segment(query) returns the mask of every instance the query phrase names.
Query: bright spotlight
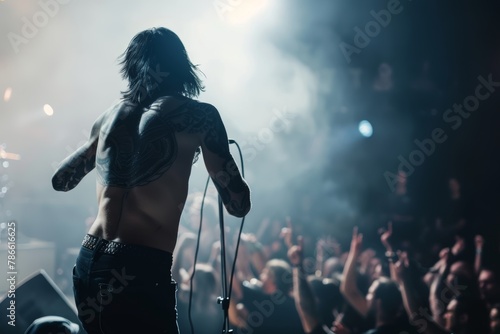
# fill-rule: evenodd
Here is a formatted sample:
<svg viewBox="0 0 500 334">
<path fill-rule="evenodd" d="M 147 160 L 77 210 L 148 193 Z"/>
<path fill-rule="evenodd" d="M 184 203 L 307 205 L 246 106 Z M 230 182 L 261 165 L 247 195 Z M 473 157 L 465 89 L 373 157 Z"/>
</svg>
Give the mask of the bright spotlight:
<svg viewBox="0 0 500 334">
<path fill-rule="evenodd" d="M 365 120 L 364 120 L 359 123 L 358 129 L 362 136 L 367 137 L 371 137 L 373 133 L 373 128 L 370 122 Z"/>
<path fill-rule="evenodd" d="M 250 1 L 246 0 L 228 0 L 226 4 L 222 7 L 218 9 L 219 14 L 222 18 L 230 23 L 235 24 L 242 24 L 249 21 L 252 18 L 260 11 L 268 5 L 268 0 L 254 0 Z M 223 4 L 225 2 L 220 2 L 219 6 Z"/>
<path fill-rule="evenodd" d="M 52 107 L 48 104 L 45 104 L 43 107 L 43 109 L 46 115 L 51 116 L 53 115 L 54 111 Z"/>
<path fill-rule="evenodd" d="M 12 95 L 12 89 L 13 88 L 9 87 L 5 90 L 4 95 L 4 97 L 3 98 L 5 102 L 8 102 L 10 99 Z"/>
</svg>

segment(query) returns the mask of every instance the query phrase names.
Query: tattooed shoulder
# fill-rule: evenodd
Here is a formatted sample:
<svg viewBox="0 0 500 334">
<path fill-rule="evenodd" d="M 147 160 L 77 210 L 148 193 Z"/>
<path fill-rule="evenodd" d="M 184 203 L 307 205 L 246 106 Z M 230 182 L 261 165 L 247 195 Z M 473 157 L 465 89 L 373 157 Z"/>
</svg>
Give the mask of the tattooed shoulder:
<svg viewBox="0 0 500 334">
<path fill-rule="evenodd" d="M 148 109 L 141 108 L 124 103 L 121 107 L 111 113 L 101 128 L 96 159 L 96 169 L 99 182 L 104 185 L 130 188 L 147 184 L 157 179 L 170 169 L 172 165 L 176 160 L 178 152 L 176 133 L 184 133 L 199 137 L 212 150 L 221 155 L 226 155 L 222 139 L 227 136 L 217 111 L 213 106 L 195 101 L 188 100 L 175 109 L 167 110 L 166 105 L 159 103 Z M 197 157 L 198 150 L 192 153 Z"/>
<path fill-rule="evenodd" d="M 199 107 L 199 112 L 205 115 L 206 121 L 202 139 L 206 148 L 220 156 L 225 158 L 230 156 L 228 144 L 228 139 L 226 131 L 218 110 L 214 106 L 205 103 L 201 103 Z"/>
</svg>

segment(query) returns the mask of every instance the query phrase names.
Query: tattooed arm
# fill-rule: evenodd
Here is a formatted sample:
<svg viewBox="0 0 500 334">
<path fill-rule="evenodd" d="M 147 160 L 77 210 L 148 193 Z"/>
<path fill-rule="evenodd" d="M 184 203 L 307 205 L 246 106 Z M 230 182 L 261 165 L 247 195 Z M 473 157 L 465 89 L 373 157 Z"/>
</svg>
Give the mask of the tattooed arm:
<svg viewBox="0 0 500 334">
<path fill-rule="evenodd" d="M 53 188 L 58 191 L 68 191 L 76 187 L 86 174 L 88 174 L 95 166 L 96 151 L 100 129 L 105 113 L 97 119 L 92 128 L 89 140 L 64 160 L 62 162 L 59 166 L 52 179 Z"/>
<path fill-rule="evenodd" d="M 243 217 L 248 213 L 251 207 L 249 187 L 242 177 L 234 160 L 230 153 L 227 134 L 224 125 L 216 108 L 208 104 L 200 104 L 203 110 L 206 114 L 207 125 L 203 135 L 201 148 L 205 164 L 208 171 L 229 214 L 238 217 Z"/>
</svg>

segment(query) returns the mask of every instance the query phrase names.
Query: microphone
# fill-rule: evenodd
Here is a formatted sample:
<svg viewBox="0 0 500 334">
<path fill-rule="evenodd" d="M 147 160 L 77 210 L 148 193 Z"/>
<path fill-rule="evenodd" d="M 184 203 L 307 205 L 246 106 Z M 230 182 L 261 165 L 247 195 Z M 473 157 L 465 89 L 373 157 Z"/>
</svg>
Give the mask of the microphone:
<svg viewBox="0 0 500 334">
<path fill-rule="evenodd" d="M 234 144 L 237 142 L 233 139 L 229 139 L 228 142 L 229 140 L 229 144 Z"/>
</svg>

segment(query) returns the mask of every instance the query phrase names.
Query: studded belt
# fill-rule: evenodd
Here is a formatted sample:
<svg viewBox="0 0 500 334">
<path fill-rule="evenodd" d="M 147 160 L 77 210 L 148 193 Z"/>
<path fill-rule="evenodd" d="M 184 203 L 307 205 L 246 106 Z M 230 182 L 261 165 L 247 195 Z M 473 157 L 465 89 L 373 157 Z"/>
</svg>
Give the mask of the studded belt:
<svg viewBox="0 0 500 334">
<path fill-rule="evenodd" d="M 101 239 L 97 237 L 87 234 L 84 238 L 82 242 L 82 247 L 86 248 L 90 250 L 94 250 L 99 245 L 98 253 L 110 254 L 111 255 L 124 253 L 133 249 L 135 245 L 132 245 Z M 99 240 L 102 242 L 99 244 Z"/>
</svg>

